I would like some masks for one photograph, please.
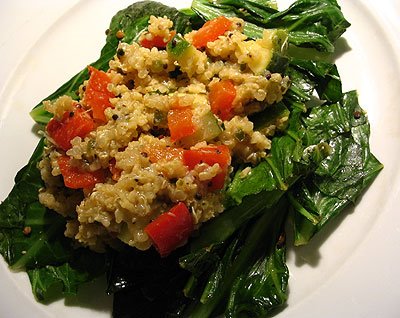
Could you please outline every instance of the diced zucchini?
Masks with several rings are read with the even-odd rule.
[[[286,50],[287,42],[287,31],[282,29],[273,29],[269,30],[264,30],[263,38],[255,40],[240,42],[237,56],[239,63],[245,63],[256,74],[260,74],[266,70],[270,65],[272,60],[274,63],[273,67],[277,62],[276,58],[273,57],[277,54],[283,57]]]
[[[246,41],[239,43],[238,47],[239,51],[238,58],[239,63],[243,63],[247,64],[250,69],[256,74],[262,73],[267,67],[272,56],[272,52],[270,49],[264,48],[258,40],[254,41]]]
[[[198,50],[181,36],[177,35],[167,44],[167,51],[170,57],[176,61],[179,65],[182,72],[187,73],[189,77],[196,73],[199,65],[204,65],[207,61],[207,55]]]
[[[182,143],[186,145],[193,145],[199,142],[204,141],[209,141],[217,137],[222,131],[222,129],[219,124],[217,119],[211,111],[206,113],[201,117],[199,121],[198,128],[192,135],[182,139]]]
[[[199,130],[200,130],[202,135],[201,139],[207,141],[211,140],[215,138],[220,134],[222,130],[220,126],[219,125],[218,121],[214,114],[210,111],[203,115],[201,119],[201,126]]]
[[[290,59],[287,56],[288,38],[288,34],[287,30],[281,29],[275,29],[273,30],[268,30],[264,31],[264,37],[267,37],[269,42],[272,43],[272,56],[268,66],[266,67],[272,72],[277,72],[282,73],[286,68]]]
[[[188,52],[192,46],[189,42],[184,39],[181,35],[177,34],[172,39],[168,44],[166,48],[166,49],[168,53],[173,59],[178,61],[184,57]]]
[[[167,121],[167,113],[164,111],[163,111],[156,109],[154,112],[154,117],[153,121],[155,126],[166,125]]]

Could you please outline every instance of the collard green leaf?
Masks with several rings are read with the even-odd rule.
[[[301,131],[291,131],[289,126],[288,134],[273,138],[272,142],[271,151],[264,161],[252,168],[245,174],[241,168],[235,175],[227,191],[228,195],[237,203],[241,203],[244,197],[265,191],[264,196],[268,197],[270,191],[272,194],[271,198],[275,199],[279,192],[280,196],[301,177],[314,170],[320,162],[327,154],[328,149],[324,143],[312,144],[303,145]],[[272,204],[277,203],[274,200]]]
[[[316,234],[330,221],[343,211],[343,210],[354,202],[348,199],[324,193],[318,187],[313,178],[309,178],[304,182],[298,184],[291,190],[295,201],[291,200],[293,212],[295,245],[306,245],[312,238]],[[365,165],[365,169],[363,174],[357,181],[356,190],[351,189],[350,193],[346,193],[346,189],[338,189],[344,194],[348,195],[352,200],[356,200],[365,190],[369,186],[379,173],[383,166],[375,156],[371,154]]]
[[[226,280],[226,277],[232,275],[232,271],[234,270],[233,265],[238,252],[238,250],[244,235],[243,231],[235,236],[231,243],[229,244],[221,258],[216,263],[213,269],[210,273],[204,288],[199,299],[201,304],[206,304],[210,301],[212,301],[220,295],[217,294],[221,293],[221,289],[224,288],[223,283],[224,277]]]
[[[190,272],[195,276],[198,277],[211,268],[220,260],[219,256],[220,251],[224,246],[223,241],[222,243],[210,245],[207,249],[203,248],[200,248],[190,253],[185,255],[179,259],[179,266]]]
[[[300,59],[292,59],[290,65],[294,68],[301,72],[309,78],[314,84],[315,89],[320,99],[329,103],[333,103],[341,101],[342,97],[342,85],[341,81],[336,65],[328,62],[323,61],[319,61]]]
[[[48,265],[41,267],[37,267],[27,270],[28,275],[31,283],[33,294],[37,300],[48,302],[57,298],[61,293],[65,295],[76,295],[78,291],[79,286],[87,282],[104,273],[106,264],[104,255],[89,251],[89,250],[81,248],[75,250],[68,261],[60,264],[61,265]]]
[[[271,254],[267,257],[259,259],[251,268],[249,272],[246,272],[237,278],[232,288],[226,314],[226,317],[266,317],[272,312],[286,302],[288,296],[287,292],[289,273],[286,263],[286,250],[284,246],[277,246]]]
[[[265,1],[264,6],[257,6],[258,1],[237,1],[219,0],[215,1],[201,0],[194,0],[192,3],[192,9],[205,20],[210,20],[220,15],[231,16],[236,16],[242,18],[247,22],[245,26],[245,34],[252,38],[258,38],[262,37],[263,29],[287,29],[289,32],[289,43],[301,47],[305,47],[314,48],[321,51],[330,52],[334,52],[334,43],[350,25],[343,15],[336,1],[328,0],[299,0],[293,3],[287,10],[278,11],[271,1]]]
[[[264,128],[268,128],[272,125],[274,125],[278,131],[283,131],[287,128],[286,124],[281,124],[290,116],[290,112],[286,106],[282,101],[277,103],[269,106],[263,111],[249,116],[250,121],[252,121],[254,125],[254,129],[261,132]]]
[[[306,244],[326,223],[342,211],[347,206],[355,201],[377,175],[383,166],[370,151],[369,144],[369,124],[365,115],[359,105],[356,92],[353,91],[345,94],[341,103],[322,106],[314,109],[310,116],[314,114],[318,114],[304,120],[310,131],[314,136],[313,140],[323,138],[328,140],[331,148],[331,154],[325,159],[321,163],[314,173],[310,175],[303,181],[295,185],[290,192],[290,197],[294,214],[295,245]]]
[[[305,125],[307,125],[310,129],[307,130],[307,138],[309,143],[313,143],[321,141],[328,141],[336,136],[350,131],[351,128],[348,113],[342,106],[340,103],[329,105],[325,105],[321,107],[314,107],[311,111],[308,117],[304,118]]]
[[[79,271],[75,271],[67,262],[59,266],[49,266],[31,269],[27,271],[31,283],[32,291],[38,301],[46,301],[53,298],[61,291],[65,294],[76,294],[79,285],[87,281],[87,278],[85,274]]]
[[[41,139],[30,159],[28,164],[18,172],[15,178],[15,185],[9,195],[0,205],[0,228],[21,228],[24,223],[24,218],[27,209],[31,206],[29,205],[37,201],[37,192],[43,185],[40,175],[40,173],[36,167],[42,155],[44,144],[44,140]]]
[[[259,25],[273,13],[277,12],[275,1],[265,0],[260,1],[252,0],[249,1],[243,0],[236,1],[230,0],[210,1],[206,0],[193,0],[191,7],[205,21],[213,19],[219,16],[235,17],[236,16],[247,21],[244,28],[244,33],[251,38],[261,38],[263,34],[263,27]]]
[[[16,270],[21,270],[45,266],[49,264],[57,264],[67,261],[71,255],[72,251],[69,241],[64,237],[63,233],[65,226],[65,220],[54,212],[46,209],[36,201],[27,212],[24,228],[30,228],[30,234],[24,234],[23,228],[15,229],[9,231],[3,230],[4,237],[7,237],[7,261],[12,268]]]
[[[271,147],[271,155],[262,162],[245,174],[240,169],[236,174],[229,186],[228,195],[239,204],[245,196],[259,193],[262,191],[272,192],[270,191],[284,191],[300,176],[293,173],[295,162],[301,160],[303,148],[298,143],[299,141],[287,135],[274,138]]]
[[[201,278],[207,282],[201,294],[200,300],[195,302],[186,308],[185,315],[192,317],[207,317],[216,316],[224,312],[226,317],[234,317],[238,308],[250,306],[246,297],[257,298],[257,289],[249,290],[247,295],[242,298],[236,288],[242,283],[248,285],[243,279],[257,272],[263,277],[262,282],[258,287],[263,286],[263,292],[276,299],[282,299],[263,309],[267,312],[274,307],[282,304],[286,299],[286,289],[288,276],[286,266],[276,263],[277,267],[273,269],[271,262],[261,271],[262,263],[272,261],[271,257],[274,253],[274,248],[282,231],[282,226],[286,216],[286,200],[282,199],[273,207],[263,209],[261,215],[250,222],[242,226],[240,231],[225,244],[227,248],[220,253],[220,259],[211,271],[204,273]],[[274,279],[278,278],[281,282],[280,288],[278,285],[271,286],[269,276]],[[258,308],[249,311],[249,316],[256,316]],[[228,304],[229,294],[231,296]]]
[[[284,103],[291,109],[296,108],[304,111],[308,108],[325,103],[331,104],[341,101],[342,97],[342,86],[336,65],[328,62],[292,58],[287,69],[286,74],[291,80],[291,85],[284,97]]]
[[[37,165],[41,157],[44,145],[44,141],[41,139],[28,164],[19,171],[15,179],[15,184],[9,195],[0,205],[0,252],[11,267],[15,269],[31,268],[35,266],[42,266],[49,262],[62,262],[70,254],[64,250],[63,241],[52,240],[55,236],[59,236],[65,222],[62,217],[45,209],[38,201],[38,191],[43,185]]]
[[[268,22],[263,25],[267,28],[286,28],[289,32],[289,42],[300,47],[310,47],[315,48],[321,51],[334,52],[334,43],[345,31],[350,25],[343,15],[338,4],[335,0],[297,0],[286,10],[281,11],[269,17]]]
[[[340,165],[336,166],[335,170],[328,174],[325,173],[321,174],[317,169],[315,177],[318,187],[323,193],[354,202],[360,193],[366,186],[363,179],[371,173],[375,173],[381,169],[380,163],[375,169],[369,166],[371,159],[374,163],[375,160],[369,151],[367,142],[369,134],[369,128],[366,124],[352,129],[352,137],[341,136],[338,138],[342,144],[339,151],[335,151],[327,159],[327,161],[340,161]],[[328,162],[324,168],[324,173],[329,166]]]
[[[244,197],[240,205],[233,206],[225,211],[217,218],[215,218],[202,226],[197,237],[191,241],[190,246],[192,252],[195,252],[205,247],[209,248],[217,244],[224,242],[249,220],[261,214],[264,208],[270,208],[277,203],[284,193],[281,189],[274,191],[262,191],[256,194]]]

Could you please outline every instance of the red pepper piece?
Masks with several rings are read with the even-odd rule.
[[[174,250],[185,243],[194,229],[192,217],[187,207],[183,202],[180,202],[167,212],[163,213],[145,227],[145,231],[149,236],[153,242],[154,246],[162,257],[166,256]]]
[[[69,112],[65,112],[60,120],[54,119],[56,118],[51,119],[46,128],[47,133],[51,137],[58,147],[66,151],[71,148],[71,140],[78,136],[83,138],[90,132],[95,129],[95,124],[90,116],[83,109],[76,107],[74,111]]]
[[[208,97],[210,102],[212,112],[216,115],[223,120],[230,120],[233,115],[232,109],[234,100],[236,96],[236,88],[231,80],[222,80],[216,83],[211,87],[210,92]]]
[[[60,156],[57,160],[61,173],[63,177],[65,186],[69,188],[76,189],[84,188],[89,189],[94,187],[96,183],[101,183],[105,181],[105,174],[104,170],[97,170],[92,172],[84,170],[82,168],[71,165],[70,157],[66,156]]]
[[[185,137],[192,135],[196,131],[196,127],[193,121],[193,116],[191,107],[183,107],[181,108],[176,108],[169,110],[167,118],[168,123],[168,127],[170,131],[171,140],[175,142]]]
[[[105,72],[98,70],[91,66],[89,66],[90,77],[87,85],[85,90],[85,94],[83,100],[84,105],[85,105],[92,110],[93,118],[101,123],[105,123],[107,120],[104,113],[105,109],[112,106],[110,100],[110,98],[116,97],[113,93],[108,90],[108,86],[111,82],[111,80]]]
[[[194,35],[192,40],[192,44],[197,48],[201,48],[206,47],[207,43],[215,41],[218,37],[222,35],[231,28],[232,22],[224,16],[220,16],[205,23]]]

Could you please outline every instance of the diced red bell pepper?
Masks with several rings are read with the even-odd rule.
[[[194,35],[192,39],[192,44],[197,48],[201,48],[206,47],[207,43],[215,41],[218,37],[222,35],[231,28],[232,22],[227,18],[223,16],[220,16],[205,23]]]
[[[98,183],[103,183],[105,180],[105,171],[100,169],[95,171],[87,171],[81,168],[72,165],[70,157],[66,156],[60,156],[57,160],[61,173],[63,177],[65,186],[69,188],[75,189],[86,188],[84,189],[92,188]]]
[[[210,103],[211,109],[213,113],[223,120],[230,120],[233,115],[232,108],[233,110],[233,102],[236,96],[236,88],[231,80],[222,80],[214,84],[211,88],[208,96]]]
[[[203,147],[196,149],[184,150],[183,157],[183,163],[191,169],[193,169],[196,165],[201,163],[205,163],[211,166],[215,164],[219,164],[222,169],[228,167],[231,161],[231,157],[229,148],[224,145],[210,146]]]
[[[171,140],[174,142],[191,135],[196,131],[196,127],[193,121],[193,116],[191,107],[183,107],[179,108],[170,109],[167,116],[168,127],[170,132]]]
[[[224,187],[227,174],[227,169],[224,169],[223,171],[218,174],[209,181],[207,185],[209,190],[214,191],[220,190]]]
[[[230,151],[228,147],[224,145],[219,145],[217,146],[211,146],[203,147],[198,149],[184,150],[183,155],[183,162],[189,169],[193,169],[196,165],[201,163],[205,163],[211,166],[215,164],[219,164],[219,165],[222,170],[223,171],[212,178],[208,185],[209,189],[213,191],[222,189],[224,185],[229,166],[231,162],[231,158]]]
[[[85,90],[85,94],[83,99],[83,103],[92,110],[93,118],[99,122],[104,123],[107,121],[104,113],[105,109],[112,106],[110,100],[110,98],[116,97],[113,93],[108,90],[108,86],[111,82],[111,80],[105,72],[98,70],[91,66],[89,66],[90,77],[87,85]]]
[[[165,43],[164,38],[164,37],[156,35],[155,37],[154,34],[151,40],[150,40],[145,37],[143,37],[140,41],[140,45],[143,47],[150,49],[154,47],[162,49],[165,48],[168,43],[176,33],[175,31],[171,31],[168,39]]]
[[[155,247],[161,256],[164,257],[171,253],[172,251],[181,246],[187,241],[194,228],[192,217],[187,207],[183,202],[180,202],[167,212],[163,213],[145,227],[145,231],[152,240]]]
[[[71,140],[78,136],[83,138],[90,132],[95,129],[95,124],[92,118],[82,108],[76,107],[73,111],[69,112],[65,112],[60,121],[54,118],[50,120],[46,128],[47,133],[51,137],[58,147],[66,151],[71,148]]]
[[[183,152],[183,148],[169,147],[164,148],[158,147],[145,147],[144,151],[148,156],[150,162],[155,163],[161,160],[170,161],[176,159],[182,160]]]

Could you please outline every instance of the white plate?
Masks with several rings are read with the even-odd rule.
[[[399,30],[400,6],[396,0],[377,2],[372,0],[342,1],[340,3],[345,14],[352,25],[345,35],[347,42],[339,41],[342,53],[337,62],[345,90],[358,89],[362,106],[368,111],[372,129],[371,146],[374,153],[385,165],[384,169],[356,207],[346,212],[335,220],[306,247],[288,250],[288,263],[291,273],[288,307],[276,317],[399,317],[400,279],[397,268],[400,263],[400,181],[398,160],[400,153],[400,108],[398,104],[400,89],[400,46],[398,34]],[[28,114],[30,109],[87,64],[96,59],[104,42],[104,32],[113,14],[130,4],[129,0],[52,1],[40,0],[33,1],[13,0],[0,3],[0,137],[1,152],[0,165],[0,199],[5,199],[12,187],[14,174],[26,163],[37,142],[37,138],[32,132],[33,123]],[[23,273],[10,273],[4,261],[0,261],[0,317],[109,317],[112,299],[102,294],[103,282],[92,284],[77,296],[44,306],[34,301],[27,276]],[[179,1],[179,7],[187,7],[191,1]]]

